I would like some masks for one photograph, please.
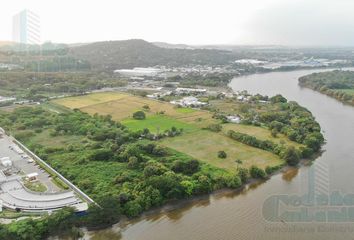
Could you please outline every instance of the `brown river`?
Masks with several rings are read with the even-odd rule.
[[[230,85],[235,91],[242,90],[270,96],[280,93],[290,100],[294,100],[306,107],[312,112],[321,126],[327,142],[323,147],[324,153],[310,166],[305,166],[298,169],[292,169],[274,176],[270,180],[255,186],[248,186],[247,190],[240,192],[220,192],[195,200],[187,202],[174,209],[164,210],[147,215],[133,221],[122,222],[109,229],[93,232],[86,232],[85,239],[107,240],[200,240],[281,239],[354,239],[354,140],[354,107],[346,106],[334,99],[308,89],[299,88],[297,80],[300,76],[325,70],[301,70],[289,72],[277,72],[239,77],[232,80]]]

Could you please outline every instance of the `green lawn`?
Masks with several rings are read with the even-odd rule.
[[[126,119],[122,121],[122,124],[133,130],[142,130],[146,128],[148,128],[151,132],[156,133],[157,131],[162,132],[170,129],[174,126],[178,129],[183,128],[184,132],[187,132],[185,133],[196,131],[197,127],[191,124],[185,123],[164,115],[147,115],[146,119],[142,120],[138,120],[130,118]]]
[[[192,113],[197,112],[197,110],[190,108],[177,108],[176,111],[180,113]]]
[[[183,134],[182,136],[171,138],[166,138],[161,140],[161,144],[167,147],[169,147],[185,153],[195,158],[221,168],[228,169],[236,169],[237,165],[234,160],[239,159],[243,161],[242,167],[248,167],[255,165],[264,168],[267,166],[275,166],[285,163],[278,156],[269,152],[245,145],[229,138],[221,133],[216,133],[206,130],[200,130],[195,132]],[[217,157],[217,153],[222,150],[227,153],[227,159],[221,159]]]

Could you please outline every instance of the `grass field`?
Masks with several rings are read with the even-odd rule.
[[[148,105],[150,109],[145,113],[149,116],[153,116],[162,111],[166,115],[187,123],[196,123],[199,125],[203,124],[205,125],[215,121],[212,117],[212,113],[186,108],[179,108],[167,102],[158,101],[123,93],[107,92],[103,93],[98,93],[75,97],[72,97],[54,100],[53,103],[61,105],[71,109],[79,108],[82,111],[93,115],[93,114],[97,113],[101,115],[111,115],[114,120],[120,121],[132,118],[133,113],[139,110],[142,110],[142,106]]]
[[[223,131],[226,135],[229,130],[233,130],[242,133],[254,136],[259,139],[262,140],[269,140],[275,143],[280,144],[284,143],[287,145],[291,145],[295,147],[299,147],[302,146],[301,144],[291,141],[284,135],[282,134],[278,134],[276,138],[275,138],[271,136],[271,132],[267,129],[266,128],[249,125],[237,124],[227,123],[229,124],[223,124]]]
[[[219,133],[216,133],[205,130],[200,130],[195,132],[182,135],[181,137],[169,138],[163,139],[161,142],[162,145],[175,149],[178,151],[185,153],[195,158],[221,168],[230,169],[236,169],[237,165],[235,160],[239,159],[243,161],[242,167],[248,167],[255,165],[264,168],[267,166],[274,166],[282,164],[284,162],[279,157],[272,153],[248,146],[231,139]],[[222,150],[225,151],[228,155],[226,159],[221,159],[217,157],[217,153]]]
[[[40,182],[33,182],[25,181],[24,184],[25,187],[33,191],[38,192],[45,192],[47,191],[47,187],[43,184]]]
[[[192,132],[198,129],[195,125],[189,124],[164,115],[151,115],[146,118],[147,119],[142,120],[128,119],[122,121],[122,124],[133,130],[143,130],[144,128],[148,128],[151,132],[155,133],[159,132],[161,133],[172,128],[172,127],[176,127],[178,129],[183,128],[183,131],[187,133],[188,132]]]
[[[54,100],[52,102],[62,105],[63,105],[71,109],[73,109],[78,108],[78,109],[96,104],[103,103],[123,98],[125,95],[118,93],[111,92],[109,93],[98,93],[81,96],[65,98]]]

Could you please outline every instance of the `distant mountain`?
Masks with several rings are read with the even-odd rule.
[[[116,41],[97,42],[80,46],[71,47],[68,54],[76,59],[81,59],[90,63],[93,69],[99,69],[112,70],[126,68],[143,67],[147,67],[159,65],[170,66],[177,66],[193,64],[208,65],[219,65],[227,63],[234,60],[233,54],[229,51],[210,49],[183,49],[160,47],[146,41],[137,39],[132,40]]]

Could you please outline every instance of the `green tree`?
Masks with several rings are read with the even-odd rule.
[[[225,151],[219,151],[218,153],[218,157],[223,159],[228,157],[227,156],[227,155]]]
[[[253,165],[254,166],[251,166],[249,171],[252,178],[256,178],[265,179],[267,175],[266,174],[264,170],[259,168],[258,167]]]
[[[139,120],[144,120],[146,117],[145,113],[142,111],[138,111],[134,113],[133,114],[133,118]]]
[[[295,147],[291,146],[287,148],[283,154],[283,159],[291,166],[296,166],[299,162],[300,158],[300,154],[298,150],[295,149]]]

